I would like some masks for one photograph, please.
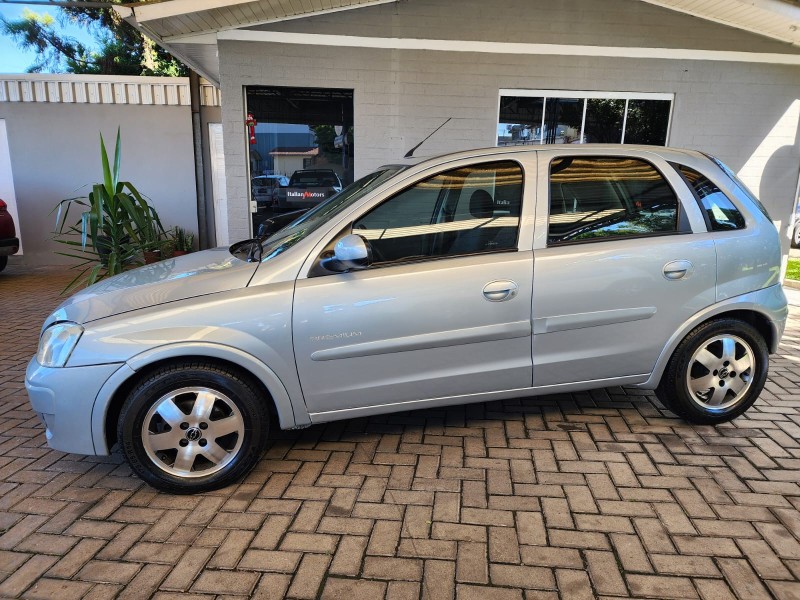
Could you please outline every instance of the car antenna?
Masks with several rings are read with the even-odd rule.
[[[408,151],[404,156],[404,158],[411,158],[416,150],[426,141],[431,137],[452,119],[452,117],[450,117],[420,142]]]

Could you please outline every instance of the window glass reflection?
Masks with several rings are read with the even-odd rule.
[[[671,102],[666,100],[630,100],[628,103],[627,122],[626,122],[624,143],[633,144],[666,145]]]
[[[657,235],[676,232],[678,223],[678,200],[670,186],[653,166],[641,159],[608,157],[566,157],[553,161],[550,171],[550,210],[548,236],[548,245],[584,241],[596,241],[627,236]]]
[[[498,146],[511,145],[541,144],[541,132],[544,102],[544,98],[538,97],[502,97],[497,132]]]
[[[585,143],[621,143],[625,110],[625,100],[619,99],[607,99],[591,98],[587,100],[585,131]]]
[[[353,231],[370,241],[375,263],[386,263],[514,249],[516,245],[522,195],[522,170],[518,164],[510,161],[501,161],[450,170],[418,183],[384,202],[354,223]]]
[[[672,100],[666,99],[631,98],[626,93],[602,92],[574,92],[579,97],[541,96],[501,96],[497,128],[497,146],[584,143],[619,143],[665,145],[667,141]]]
[[[570,98],[548,98],[545,105],[545,114],[544,143],[549,144],[582,143],[581,130],[583,118],[584,99]]]

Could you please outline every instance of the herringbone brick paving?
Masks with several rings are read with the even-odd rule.
[[[402,598],[521,599],[615,597],[660,598],[800,598],[800,313],[795,309],[779,354],[772,360],[770,381],[755,408],[734,423],[716,428],[691,426],[673,417],[645,392],[622,389],[481,404],[346,421],[295,432],[279,432],[257,469],[241,484],[213,493],[180,497],[157,493],[133,476],[120,457],[81,457],[48,450],[41,427],[29,408],[23,386],[24,365],[35,351],[40,323],[57,302],[69,275],[55,270],[29,272],[12,266],[0,280],[0,596],[33,598],[301,598]]]

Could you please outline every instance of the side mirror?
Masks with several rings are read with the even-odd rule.
[[[360,235],[354,234],[349,234],[340,239],[334,247],[332,256],[323,261],[323,265],[326,269],[340,272],[367,268],[372,262],[372,252],[368,241]]]

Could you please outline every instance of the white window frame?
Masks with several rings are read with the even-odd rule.
[[[580,133],[581,143],[583,143],[588,99],[602,99],[625,100],[625,105],[623,117],[622,134],[620,144],[624,144],[627,122],[628,105],[630,100],[665,100],[670,101],[670,105],[665,146],[669,145],[674,107],[675,93],[634,92],[590,91],[562,90],[555,90],[551,89],[545,90],[521,89],[501,88],[498,93],[496,125],[494,135],[494,145],[497,146],[497,124],[499,124],[501,100],[503,96],[532,97],[543,98],[543,110],[539,144],[544,145],[545,108],[548,98],[572,98],[584,100]]]

